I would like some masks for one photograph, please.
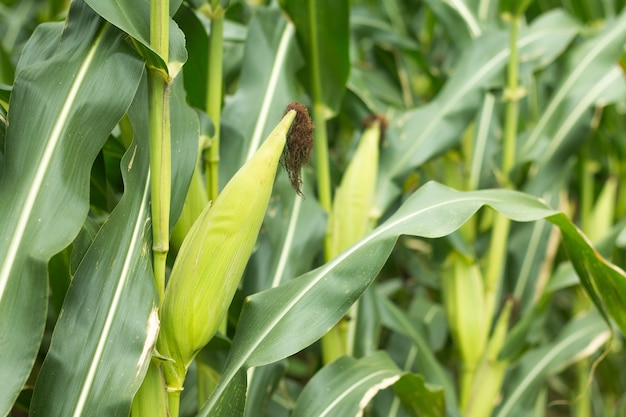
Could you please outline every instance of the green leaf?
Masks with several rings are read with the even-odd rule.
[[[200,130],[198,113],[188,105],[182,77],[176,77],[170,85],[170,121],[172,156],[172,174],[170,212],[170,229],[174,226],[182,211],[188,189],[190,185],[198,154],[198,141]],[[145,109],[149,108],[146,101]]]
[[[121,161],[125,193],[117,206],[106,221],[80,263],[64,302],[62,315],[56,324],[49,353],[40,372],[32,402],[31,415],[111,416],[128,414],[133,397],[143,379],[152,354],[152,348],[158,331],[157,298],[153,277],[151,252],[152,236],[149,221],[150,214],[149,141],[147,84],[145,77],[129,113],[135,140]],[[190,139],[197,138],[197,124],[192,123],[196,115],[183,101],[171,100],[178,106],[172,106],[172,129],[179,133],[172,143],[173,169],[177,179],[189,179],[194,166],[197,148]],[[181,211],[184,198],[184,187],[173,188],[173,210]],[[174,80],[173,97],[180,94],[182,80]]]
[[[128,414],[132,398],[142,381],[152,354],[152,348],[158,329],[157,303],[151,265],[151,230],[147,222],[149,215],[149,184],[146,180],[148,176],[149,158],[147,136],[138,134],[122,161],[123,173],[126,191],[123,198],[99,232],[77,270],[65,300],[61,316],[56,324],[50,349],[39,375],[31,406],[31,415],[106,416]],[[117,242],[112,248],[111,242]]]
[[[483,28],[477,17],[469,4],[470,2],[462,0],[453,0],[445,2],[434,0],[427,0],[426,2],[439,19],[442,24],[446,27],[447,31],[458,46],[463,46],[470,39],[480,37],[483,33]]]
[[[207,29],[197,14],[191,9],[184,4],[178,10],[174,18],[185,34],[186,46],[188,54],[188,58],[183,68],[185,88],[189,96],[189,101],[192,106],[198,109],[205,109],[207,87],[208,49],[208,38]]]
[[[534,160],[536,165],[530,172],[534,179],[526,188],[531,194],[540,195],[552,181],[552,178],[560,173],[564,162],[581,143],[581,127],[590,125],[593,115],[589,110],[600,101],[603,105],[615,101],[626,93],[626,83],[623,72],[617,64],[626,39],[626,9],[617,19],[607,24],[600,34],[576,47],[568,56],[566,70],[559,74],[561,81],[554,95],[540,117],[535,126],[524,141],[519,141],[522,145],[519,151],[521,161]]]
[[[220,175],[224,182],[228,180],[246,160],[250,159],[278,120],[282,117],[286,107],[297,95],[295,76],[296,72],[301,66],[301,61],[295,44],[293,24],[287,22],[283,13],[278,9],[259,8],[250,23],[246,41],[239,85],[236,94],[226,102],[222,115],[222,123],[229,142],[235,142],[236,146],[224,147],[221,152]]]
[[[417,354],[416,361],[418,370],[429,383],[442,387],[442,392],[444,396],[447,409],[452,410],[458,410],[458,401],[455,394],[455,389],[451,377],[437,359],[427,342],[414,323],[401,309],[378,294],[376,298],[377,306],[381,316],[381,320],[384,325],[395,332],[409,337],[417,348]]]
[[[346,83],[350,71],[349,48],[349,2],[345,0],[284,0],[284,7],[295,25],[298,42],[307,63],[304,69],[305,80],[314,102],[322,106],[326,117],[331,117],[338,109],[345,90]]]
[[[506,385],[511,388],[503,393],[503,402],[495,414],[496,417],[505,417],[514,414],[515,409],[528,400],[527,395],[532,392],[533,388],[539,388],[546,377],[555,374],[568,365],[591,354],[610,337],[610,330],[597,313],[592,312],[582,317],[572,320],[552,343],[528,352],[522,359],[519,365],[512,372]]]
[[[80,1],[74,1],[63,36],[51,55],[51,43],[44,43],[43,48],[31,41],[25,49],[26,60],[20,64],[11,98],[11,115],[6,137],[5,159],[0,181],[0,194],[12,196],[0,205],[0,229],[4,231],[0,244],[0,331],[0,377],[5,381],[0,394],[0,415],[6,414],[29,373],[36,356],[44,328],[47,306],[46,263],[51,256],[68,245],[79,231],[88,209],[89,174],[92,163],[111,130],[129,107],[140,80],[144,65],[128,45],[119,31],[105,23]],[[60,33],[57,26],[46,25],[36,31],[35,40]]]
[[[425,382],[422,375],[406,374],[401,377],[394,385],[394,389],[404,408],[408,412],[410,416],[419,417],[443,417],[446,415],[445,410],[443,390],[440,388],[434,387]]]
[[[214,405],[235,373],[244,366],[258,366],[274,362],[293,354],[313,343],[337,322],[372,282],[389,255],[398,236],[404,234],[433,238],[448,235],[460,227],[483,205],[488,205],[514,221],[530,221],[546,218],[561,228],[571,259],[582,278],[601,288],[603,297],[613,303],[611,309],[623,304],[614,299],[621,297],[612,286],[626,284],[626,274],[600,257],[565,215],[552,210],[539,200],[527,194],[508,190],[486,190],[467,192],[459,192],[430,181],[416,192],[385,222],[363,239],[325,265],[283,285],[248,297],[245,303],[229,359],[218,386],[199,414],[204,417],[214,411]],[[602,305],[596,295],[596,304]]]
[[[567,218],[563,213],[547,219],[559,227],[563,236],[563,244],[574,267],[584,287],[596,306],[608,322],[605,311],[611,316],[624,334],[626,334],[626,311],[623,307],[626,303],[626,273],[615,265],[607,263],[593,247],[585,235],[573,224]]]
[[[88,5],[106,20],[131,36],[137,41],[136,46],[149,65],[165,71],[171,78],[175,78],[187,59],[187,52],[185,48],[185,39],[183,33],[174,21],[170,18],[169,33],[169,57],[160,57],[151,46],[150,41],[150,0],[142,0],[130,2],[119,0],[85,0]],[[170,16],[178,9],[182,0],[170,0]]]
[[[389,255],[398,236],[402,234],[434,238],[444,236],[456,230],[483,205],[488,205],[515,221],[528,221],[547,218],[566,230],[571,224],[564,215],[555,213],[539,200],[526,194],[507,190],[487,190],[461,193],[432,182],[425,185],[415,193],[384,223],[363,239],[325,265],[283,285],[248,297],[244,306],[230,356],[221,381],[200,415],[205,416],[211,412],[214,403],[234,374],[243,366],[258,366],[274,362],[297,352],[316,341],[341,318],[353,303],[371,283]],[[603,273],[608,280],[624,279],[624,274],[597,257],[597,262],[589,265],[595,273]],[[586,255],[596,253],[581,236],[566,234],[573,246]],[[586,256],[571,259],[574,263],[582,261]],[[307,320],[312,316],[316,317],[315,321]],[[613,275],[606,275],[611,270]]]
[[[403,372],[397,367],[385,352],[377,352],[357,360],[351,357],[342,357],[318,371],[305,387],[298,399],[293,413],[293,417],[358,416],[362,416],[364,409],[378,391],[392,385],[399,380]]]
[[[388,180],[402,178],[409,171],[457,143],[482,101],[485,89],[498,82],[509,57],[508,34],[501,32],[490,32],[472,42],[467,48],[455,66],[453,74],[437,97],[425,106],[411,110],[397,117],[389,136],[388,146],[381,155],[381,174],[384,179],[379,190],[379,203],[382,209],[386,208],[397,193],[389,189],[391,185]],[[528,29],[522,30],[518,43],[520,57],[528,57],[531,67],[543,66],[547,60],[554,57],[554,51],[561,51],[571,40],[578,28],[576,22],[561,12],[556,11],[544,15],[536,20]]]
[[[282,361],[263,367],[256,368],[249,373],[249,386],[246,398],[245,417],[256,417],[260,415],[267,415],[267,411],[274,394],[279,388],[282,380],[285,375],[287,366],[286,361]]]

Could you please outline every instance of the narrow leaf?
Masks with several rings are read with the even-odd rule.
[[[530,221],[546,218],[561,228],[570,246],[578,251],[571,261],[583,271],[593,274],[595,281],[602,279],[607,287],[617,281],[626,283],[624,272],[603,260],[580,234],[569,229],[576,229],[565,216],[550,209],[538,199],[523,193],[507,190],[487,190],[468,192],[458,192],[436,183],[429,182],[416,192],[384,223],[363,239],[323,266],[276,288],[253,295],[246,300],[229,359],[220,382],[199,415],[206,416],[211,413],[215,402],[235,373],[243,366],[258,366],[279,360],[297,352],[314,342],[342,317],[352,304],[372,282],[389,255],[398,236],[404,234],[433,238],[447,235],[458,229],[464,223],[483,205],[488,205],[514,221]],[[307,319],[315,316],[314,322]]]
[[[430,386],[421,375],[407,374],[401,377],[394,385],[394,389],[404,408],[412,417],[445,417],[445,412],[444,397],[442,388]]]
[[[305,387],[298,399],[293,413],[293,417],[362,416],[364,408],[376,394],[380,390],[392,385],[400,378],[403,373],[384,352],[377,352],[357,360],[346,356],[342,357],[318,371]]]
[[[222,122],[229,141],[235,141],[237,146],[223,147],[221,158],[221,178],[229,179],[243,163],[251,157],[282,115],[287,104],[297,96],[295,73],[301,66],[295,42],[293,24],[287,22],[283,13],[278,9],[260,8],[255,14],[250,24],[246,41],[238,91],[225,104],[222,115]]]
[[[395,118],[396,122],[390,130],[389,145],[381,155],[381,173],[384,179],[379,190],[378,203],[382,212],[397,195],[398,191],[390,181],[402,178],[408,171],[456,144],[482,101],[484,89],[498,83],[509,57],[508,34],[503,32],[489,32],[473,41],[465,50],[455,67],[453,75],[436,98],[425,106],[411,110]],[[577,23],[560,11],[554,11],[539,18],[529,27],[521,33],[518,43],[521,56],[531,60],[528,67],[533,68],[544,65],[568,44],[577,31]]]
[[[106,20],[131,36],[138,41],[136,45],[142,55],[149,65],[164,70],[172,79],[176,76],[187,59],[184,34],[172,19],[170,19],[169,57],[160,57],[150,45],[150,0],[143,0],[130,2],[118,0],[85,0],[88,5]],[[178,9],[182,0],[170,0],[170,16]]]
[[[503,394],[504,402],[497,410],[496,417],[503,417],[514,415],[513,410],[526,400],[530,390],[542,383],[545,377],[554,374],[573,362],[589,355],[608,339],[610,335],[610,330],[597,313],[590,313],[585,316],[574,320],[568,324],[553,343],[528,352],[521,361],[519,366],[513,371],[507,384],[511,389]]]
[[[47,302],[46,263],[51,256],[68,245],[78,233],[88,210],[89,175],[92,162],[111,131],[130,105],[143,71],[143,63],[130,48],[119,31],[105,23],[80,0],[72,3],[63,36],[52,55],[46,42],[42,51],[36,42],[27,44],[29,62],[20,66],[12,93],[10,107],[10,122],[7,130],[5,156],[0,182],[0,195],[11,196],[0,204],[0,229],[3,233],[0,243],[0,375],[4,383],[0,396],[0,415],[6,414],[29,373],[38,351],[46,316]],[[59,34],[58,29],[46,24],[40,30]],[[37,61],[38,50],[42,54]]]

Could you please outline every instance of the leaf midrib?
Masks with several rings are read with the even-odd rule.
[[[0,270],[0,301],[1,303],[22,242],[38,196],[56,150],[61,139],[63,131],[70,117],[73,106],[91,66],[108,26],[106,23],[97,35],[78,72],[64,101],[56,121],[46,142],[45,148],[34,175],[33,181],[26,198],[12,234],[9,240],[8,251]]]

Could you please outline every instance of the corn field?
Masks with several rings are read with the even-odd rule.
[[[134,0],[0,0],[0,417],[210,417],[450,417],[529,416],[616,417],[626,415],[626,272],[626,8],[623,0]]]

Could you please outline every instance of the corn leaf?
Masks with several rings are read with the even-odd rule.
[[[459,228],[483,205],[487,205],[516,221],[532,221],[546,218],[561,228],[573,263],[582,279],[593,283],[607,303],[617,308],[626,291],[617,292],[612,286],[626,284],[625,273],[599,256],[584,237],[564,215],[551,209],[539,200],[527,194],[506,190],[487,190],[468,192],[458,192],[431,181],[413,194],[389,219],[360,241],[326,264],[300,277],[278,287],[248,297],[245,303],[229,359],[217,388],[201,411],[200,416],[214,415],[214,405],[233,375],[243,367],[258,366],[278,361],[310,345],[328,331],[343,315],[373,281],[389,255],[398,236],[402,234],[432,238],[448,235]],[[615,319],[622,328],[626,330],[626,322],[620,314]],[[601,307],[600,297],[596,295],[594,301]]]
[[[40,372],[31,406],[31,415],[104,416],[128,414],[133,397],[145,375],[159,326],[156,308],[157,303],[151,264],[152,237],[149,220],[149,147],[147,114],[144,110],[147,105],[147,86],[144,80],[129,114],[134,131],[135,140],[121,161],[126,193],[103,226],[80,263],[64,301],[62,312],[56,325],[48,355]],[[188,182],[195,163],[197,123],[193,123],[196,113],[180,104],[172,109],[172,128],[178,133],[172,147],[173,171]],[[178,211],[182,208],[185,187],[173,188],[174,209]],[[180,94],[182,81],[176,81],[172,89]],[[111,241],[115,243],[111,251]]]
[[[446,408],[454,415],[458,407],[458,399],[456,398],[455,391],[451,376],[439,362],[424,337],[406,313],[379,294],[376,295],[376,303],[381,315],[381,321],[383,325],[397,333],[409,337],[417,349],[416,362],[417,369],[427,382],[441,389]]]
[[[60,39],[59,25],[44,25],[37,30],[34,40],[51,39],[41,44],[32,41],[27,45],[24,59],[19,66],[10,104],[10,120],[6,136],[5,157],[0,182],[0,195],[7,196],[0,205],[0,229],[3,233],[0,243],[0,375],[4,382],[0,395],[0,415],[5,415],[11,407],[35,360],[45,325],[48,293],[46,265],[51,256],[69,244],[79,231],[88,210],[88,190],[91,165],[111,130],[129,107],[140,80],[144,64],[129,47],[118,30],[106,24],[81,1],[72,2],[67,25]],[[58,40],[55,48],[52,39]]]
[[[405,374],[394,385],[394,390],[399,398],[405,410],[413,417],[445,417],[445,412],[444,397],[442,389],[431,386],[425,382],[421,375]]]
[[[385,352],[376,352],[368,356],[358,359],[345,356],[326,366],[316,373],[306,386],[299,397],[292,415],[298,417],[349,416],[362,416],[365,408],[378,391],[392,385],[399,380],[403,373],[393,362]]]
[[[224,134],[228,135],[229,141],[235,141],[237,145],[224,148],[221,157],[221,178],[225,181],[232,176],[241,165],[252,156],[283,114],[286,105],[297,96],[295,77],[296,72],[301,66],[294,35],[295,30],[293,24],[287,22],[283,13],[278,9],[263,9],[256,12],[250,24],[245,46],[241,72],[241,77],[238,90],[225,104],[222,115]]]
[[[142,135],[135,135],[138,140],[132,144],[122,160],[123,173],[126,192],[118,205],[100,231],[78,268],[69,289],[52,339],[51,346],[40,373],[31,404],[31,415],[104,416],[128,414],[130,403],[144,376],[151,356],[151,349],[158,331],[158,318],[156,310],[156,290],[152,276],[151,257],[151,229],[147,220],[149,216],[148,143]],[[112,251],[110,242],[116,242]]]
[[[184,34],[172,19],[170,18],[169,57],[160,57],[150,45],[150,0],[143,0],[130,2],[118,0],[85,0],[88,5],[106,20],[131,36],[137,41],[136,46],[148,64],[164,71],[174,78],[187,59]],[[178,9],[182,0],[170,0],[170,16]]]
[[[504,32],[489,32],[473,41],[466,49],[455,66],[453,74],[436,98],[427,105],[398,115],[397,122],[392,125],[389,133],[389,145],[381,159],[381,175],[384,180],[380,184],[378,203],[382,212],[398,192],[390,181],[401,179],[407,172],[456,144],[482,102],[484,90],[498,83],[509,57],[508,42],[508,34]],[[520,56],[527,57],[526,70],[543,66],[552,59],[569,43],[578,30],[576,22],[562,12],[555,11],[542,16],[521,32],[518,44]]]
[[[601,316],[594,311],[570,322],[557,337],[554,341],[547,345],[528,352],[521,360],[518,366],[511,371],[509,387],[503,395],[504,402],[499,406],[494,414],[497,417],[504,417],[512,415],[524,415],[531,411],[532,397],[527,394],[541,387],[544,379],[559,372],[568,365],[591,354],[609,338],[611,333]]]
[[[579,148],[583,138],[580,133],[586,131],[581,127],[590,125],[593,116],[590,110],[596,104],[606,105],[620,99],[626,92],[626,82],[623,71],[618,65],[619,58],[623,51],[623,46],[626,41],[626,9],[614,21],[608,22],[599,34],[576,47],[568,56],[565,72],[560,75],[562,81],[540,118],[523,142],[520,152],[520,160],[533,160],[536,165],[531,172],[533,176],[532,181],[524,188],[532,194],[541,195],[561,172],[565,161]]]

